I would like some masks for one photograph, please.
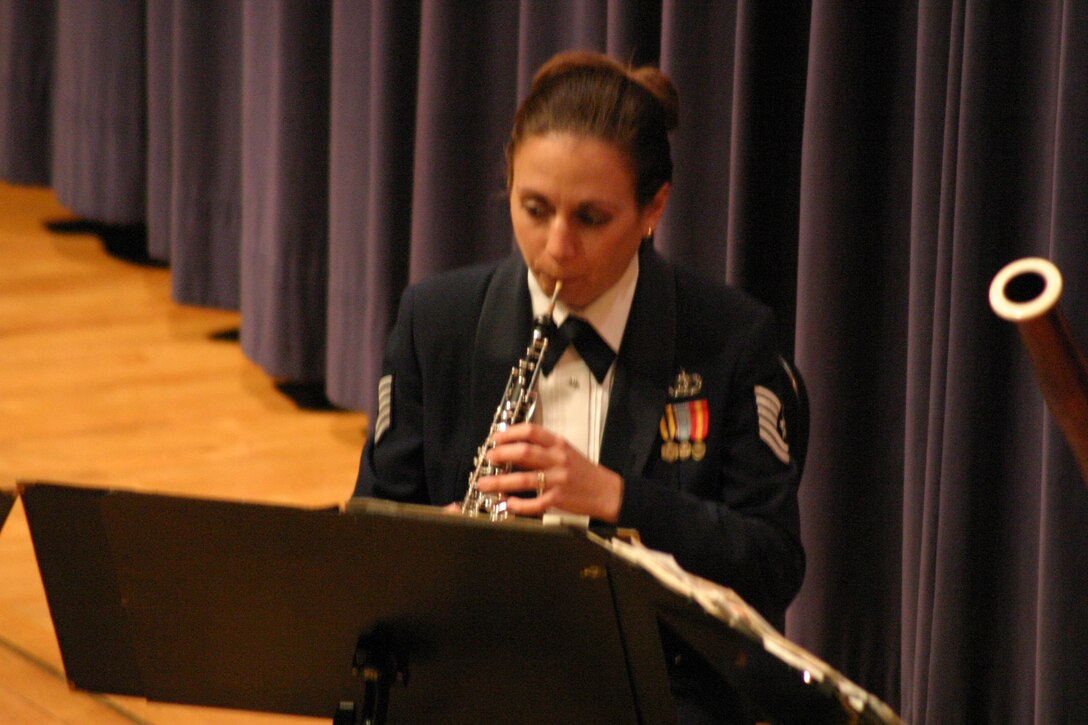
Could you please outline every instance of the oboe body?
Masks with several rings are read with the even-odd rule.
[[[461,510],[463,515],[474,517],[487,514],[493,522],[509,517],[506,497],[502,494],[479,491],[477,481],[482,477],[509,472],[513,468],[509,464],[492,465],[487,458],[488,452],[495,447],[494,434],[516,424],[532,420],[537,400],[537,390],[540,365],[548,345],[548,337],[553,325],[552,314],[562,284],[557,282],[547,311],[534,319],[532,335],[523,358],[513,367],[502,398],[495,412],[486,440],[478,449],[473,462],[473,470],[470,475],[467,492],[463,500]]]

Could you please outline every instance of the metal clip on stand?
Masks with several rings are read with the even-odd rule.
[[[382,638],[364,635],[359,638],[352,667],[355,677],[362,677],[363,685],[362,703],[349,701],[341,702],[333,721],[334,725],[384,725],[387,716],[390,689],[394,681],[405,687],[408,681],[407,657],[399,653]]]

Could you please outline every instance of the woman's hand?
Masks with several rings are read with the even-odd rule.
[[[510,473],[480,478],[476,484],[481,491],[504,493],[531,492],[536,494],[535,498],[508,497],[510,513],[526,516],[541,516],[552,506],[570,513],[585,515],[607,523],[617,523],[622,500],[623,481],[620,475],[607,468],[591,462],[565,439],[535,424],[523,423],[495,433],[492,438],[496,446],[487,454],[492,464],[510,464],[514,469]]]

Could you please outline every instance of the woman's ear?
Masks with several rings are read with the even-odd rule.
[[[659,221],[665,210],[670,190],[670,185],[667,181],[658,190],[647,206],[643,209],[643,222],[642,226],[647,229],[655,229]]]

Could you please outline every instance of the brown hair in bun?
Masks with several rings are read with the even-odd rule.
[[[506,151],[508,186],[511,179],[513,157],[520,143],[527,137],[557,133],[594,138],[613,144],[629,159],[635,180],[636,201],[641,208],[647,205],[659,189],[672,178],[672,161],[668,134],[678,123],[679,99],[675,88],[667,76],[655,67],[629,68],[602,54],[585,51],[572,51],[555,55],[536,72],[528,94],[516,112]]]

